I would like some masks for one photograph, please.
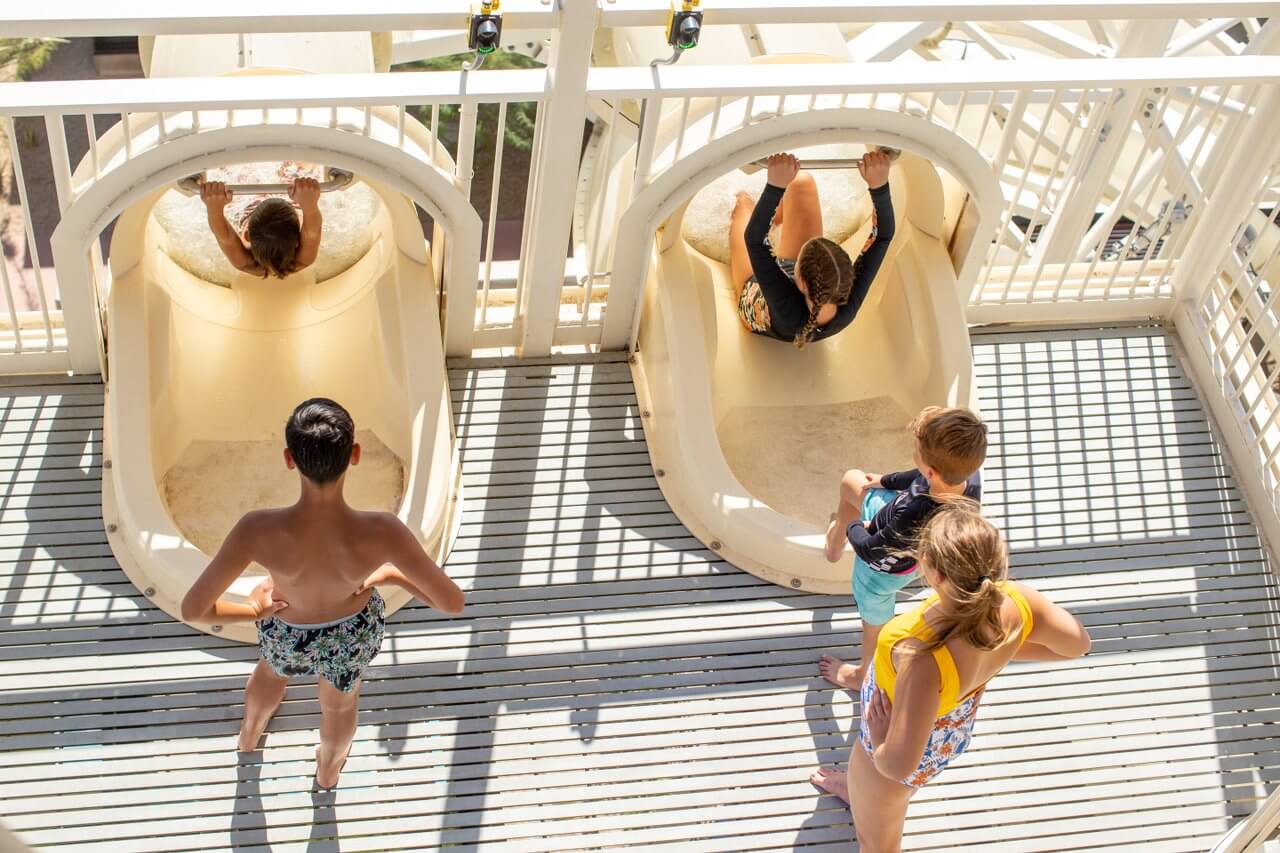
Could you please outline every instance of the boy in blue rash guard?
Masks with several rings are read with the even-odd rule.
[[[767,184],[754,208],[749,195],[740,193],[730,224],[730,269],[738,297],[739,315],[747,330],[800,346],[835,335],[853,321],[873,282],[896,230],[888,181],[890,155],[875,149],[862,157],[858,169],[870,188],[874,208],[872,233],[855,262],[839,244],[823,237],[822,214],[814,179],[800,169],[799,159],[789,153],[769,156]],[[777,247],[767,240],[771,223],[781,222],[782,231]]]
[[[980,469],[987,450],[987,426],[969,409],[926,407],[909,426],[915,437],[915,469],[887,475],[868,474],[856,469],[846,472],[840,485],[840,504],[827,532],[826,557],[833,563],[840,559],[846,539],[855,549],[852,586],[862,620],[862,649],[873,651],[882,626],[893,617],[897,593],[918,574],[914,550],[919,531],[945,501],[962,497],[976,501],[981,499]],[[846,689],[860,689],[869,656],[864,654],[862,663],[855,667],[832,655],[821,655],[820,672],[827,680]]]

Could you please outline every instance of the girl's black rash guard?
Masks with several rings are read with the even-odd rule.
[[[753,272],[769,309],[773,336],[781,340],[792,341],[808,320],[809,309],[804,297],[792,279],[781,268],[766,242],[772,220],[785,189],[767,183],[754,209],[745,231],[745,240]],[[889,187],[888,183],[870,191],[877,218],[877,237],[870,247],[854,261],[854,283],[847,302],[839,307],[835,316],[828,324],[815,330],[812,340],[821,340],[840,332],[853,321],[880,267],[895,232],[895,222]]]

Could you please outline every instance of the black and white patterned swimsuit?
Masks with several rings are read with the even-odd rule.
[[[275,614],[257,623],[260,653],[277,675],[285,676],[318,674],[343,693],[352,691],[367,666],[379,652],[384,632],[385,602],[375,589],[364,609],[350,616],[328,623],[304,624],[288,623]]]

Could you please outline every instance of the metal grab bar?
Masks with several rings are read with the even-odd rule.
[[[861,158],[822,158],[818,159],[802,159],[801,168],[807,170],[828,170],[857,168],[861,162]],[[739,167],[740,171],[747,174],[752,174],[767,167],[767,158],[760,158]],[[887,154],[891,162],[896,161],[902,153],[898,148],[881,147],[876,149]]]
[[[257,184],[228,184],[227,189],[234,195],[267,194],[288,194],[292,185],[285,183],[261,183]],[[354,174],[347,170],[331,167],[327,169],[328,179],[321,182],[319,188],[321,193],[346,189],[355,179]],[[178,190],[187,195],[199,195],[202,174],[196,174],[180,179],[176,185]]]

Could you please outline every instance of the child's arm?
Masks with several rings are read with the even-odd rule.
[[[394,516],[387,516],[382,523],[386,526],[381,532],[389,546],[389,564],[377,569],[357,588],[354,595],[358,595],[379,584],[397,585],[407,590],[428,605],[449,615],[459,615],[465,606],[465,597],[462,591],[426,553],[408,528]]]
[[[1033,628],[1025,643],[1015,656],[1016,660],[1066,660],[1078,658],[1087,653],[1091,646],[1091,639],[1086,629],[1073,615],[1032,588],[1020,583],[1016,586],[1026,599],[1032,610]]]
[[[765,243],[774,215],[780,204],[787,187],[799,171],[799,162],[792,154],[775,154],[768,158],[768,181],[754,209],[745,229],[744,237],[752,269],[769,309],[774,326],[780,330],[799,329],[808,321],[809,310],[803,296],[790,277],[780,269],[777,259]]]
[[[848,301],[840,308],[837,318],[856,315],[870,288],[879,270],[896,231],[895,219],[888,181],[889,165],[888,157],[881,152],[870,152],[862,159],[860,170],[869,187],[876,218],[876,239],[855,261],[855,278]]]
[[[937,664],[930,655],[916,655],[904,666],[897,679],[896,700],[892,704],[882,690],[878,690],[867,707],[861,711],[866,715],[873,748],[872,763],[881,774],[895,781],[904,779],[918,768],[936,721],[937,699],[941,684],[941,676]]]
[[[298,270],[309,266],[316,260],[320,242],[323,220],[318,204],[320,194],[319,183],[313,178],[297,178],[289,190],[290,198],[300,206],[302,213],[301,231],[298,250],[295,256],[294,269]]]
[[[226,218],[224,209],[232,199],[232,195],[223,182],[211,182],[201,180],[200,195],[206,207],[208,224],[227,260],[238,270],[250,273],[261,274],[265,271],[258,265]]]
[[[269,579],[256,587],[246,605],[223,600],[221,596],[252,561],[258,523],[251,512],[242,518],[231,531],[208,566],[188,591],[181,604],[181,614],[184,621],[200,623],[229,623],[254,621],[284,609],[288,603],[272,600],[272,585]]]
[[[910,488],[912,483],[920,476],[920,472],[916,469],[909,470],[880,475],[879,487],[895,491],[906,491]]]

